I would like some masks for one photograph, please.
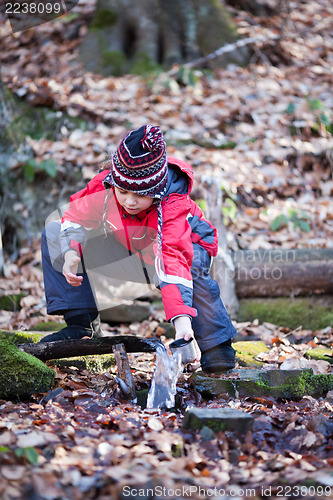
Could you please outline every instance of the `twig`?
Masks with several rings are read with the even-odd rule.
[[[211,53],[206,56],[196,59],[193,61],[186,63],[181,66],[184,68],[192,68],[200,66],[221,56],[227,53],[232,52],[237,49],[248,45],[255,44],[259,42],[265,42],[271,40],[275,40],[280,38],[280,35],[272,35],[265,37],[251,37],[239,40],[233,43],[227,44],[223,46]],[[174,75],[179,71],[179,67],[173,68],[166,73],[169,77]]]

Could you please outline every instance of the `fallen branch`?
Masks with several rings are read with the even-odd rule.
[[[114,345],[123,343],[127,352],[155,352],[157,346],[162,344],[159,339],[144,339],[134,336],[115,336],[92,339],[68,340],[53,342],[44,342],[33,344],[22,344],[17,346],[23,351],[33,355],[43,361],[54,359],[68,358],[72,357],[89,355],[104,354],[112,353]]]
[[[243,39],[241,39],[233,43],[226,44],[213,52],[207,55],[187,63],[180,66],[183,68],[194,68],[206,64],[206,63],[218,58],[227,53],[235,51],[236,49],[260,42],[266,42],[272,40],[280,39],[280,35],[272,35],[265,37],[250,37]],[[169,76],[174,76],[179,71],[179,67],[174,67],[165,74]]]

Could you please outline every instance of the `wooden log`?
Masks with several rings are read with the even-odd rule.
[[[88,355],[113,353],[113,345],[123,343],[127,352],[155,352],[157,345],[163,345],[159,339],[143,339],[139,337],[129,335],[127,336],[118,336],[88,339],[68,340],[53,342],[44,342],[33,344],[21,344],[18,346],[21,350],[33,355],[43,361],[54,359],[68,358],[72,357]]]
[[[235,275],[236,293],[239,298],[248,297],[269,297],[329,294],[333,293],[333,249],[327,248],[319,249],[273,249],[245,250],[234,252],[233,259],[235,267]]]

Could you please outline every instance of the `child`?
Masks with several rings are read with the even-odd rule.
[[[201,366],[204,371],[216,372],[235,367],[235,352],[231,345],[231,340],[236,331],[221,300],[218,284],[209,275],[211,260],[218,252],[217,229],[205,218],[202,211],[189,196],[193,182],[193,172],[190,165],[166,154],[166,147],[160,127],[146,125],[130,132],[122,141],[107,166],[110,170],[101,172],[88,183],[87,187],[70,198],[70,208],[64,213],[61,223],[55,222],[48,225],[42,234],[42,251],[47,310],[49,314],[63,314],[67,326],[58,332],[45,336],[42,341],[49,341],[97,336],[102,336],[99,320],[97,293],[93,285],[95,273],[133,282],[154,283],[160,289],[167,320],[174,324],[177,339],[195,337],[201,351]]]

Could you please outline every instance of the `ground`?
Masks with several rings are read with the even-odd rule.
[[[0,494],[3,500],[21,498],[52,499],[123,498],[128,494],[135,497],[139,487],[141,497],[153,499],[152,492],[163,499],[172,497],[171,492],[180,489],[192,498],[202,498],[201,491],[210,496],[217,495],[214,487],[230,496],[261,498],[288,498],[290,492],[302,491],[302,498],[333,498],[332,454],[333,410],[333,392],[325,393],[317,399],[307,395],[296,401],[270,395],[248,394],[234,392],[203,396],[197,391],[192,373],[182,373],[177,385],[176,407],[169,410],[144,409],[144,401],[155,369],[155,355],[148,353],[129,354],[140,405],[130,404],[122,398],[114,378],[117,372],[116,367],[111,367],[105,372],[94,373],[71,366],[59,368],[52,362],[47,362],[56,372],[56,385],[47,393],[35,393],[30,399],[19,402],[0,401],[1,426],[0,431]],[[331,373],[331,363],[307,359],[305,353],[315,349],[317,344],[332,343],[332,329],[314,332],[304,331],[300,338],[287,328],[250,324],[238,324],[239,347],[237,359],[241,359],[241,345],[260,335],[266,343],[255,342],[255,347],[262,346],[262,352],[256,350],[253,356],[262,363],[264,370],[281,367],[287,362],[293,367],[299,367],[301,361],[318,374]],[[255,419],[252,428],[246,432],[229,430],[214,432],[207,423],[203,428],[195,430],[182,427],[186,410],[192,407],[199,408],[240,410]],[[166,346],[173,339],[165,339],[163,327],[156,327],[157,321],[151,318],[143,323],[130,325],[133,334],[135,330],[142,336],[159,335]],[[129,328],[121,327],[115,333],[124,333]],[[239,370],[256,370],[240,366]],[[236,375],[228,375],[231,382]]]

